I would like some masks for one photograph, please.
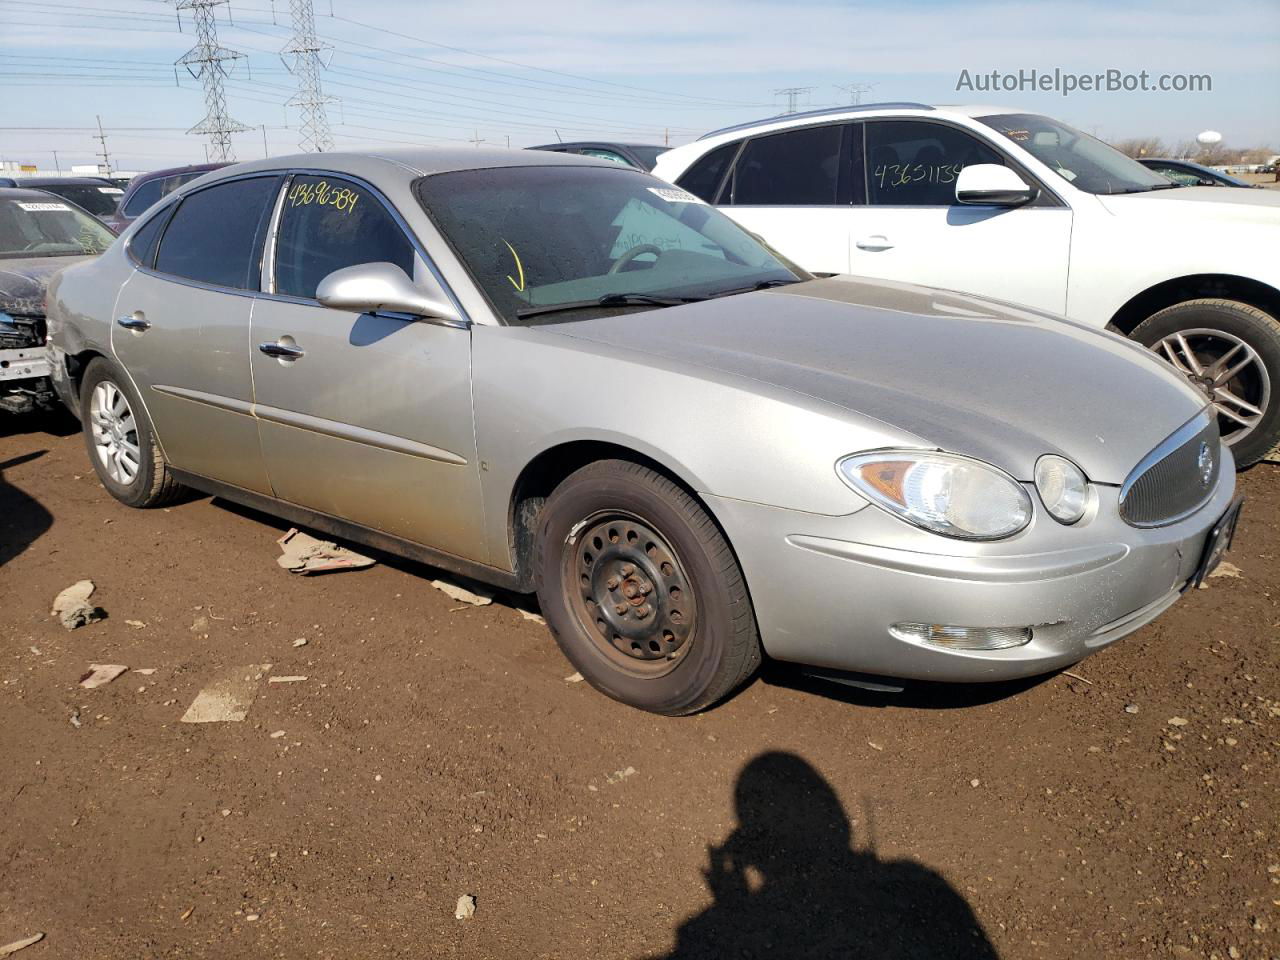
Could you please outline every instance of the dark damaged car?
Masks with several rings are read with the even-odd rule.
[[[17,188],[0,188],[0,412],[23,413],[55,407],[57,400],[49,379],[51,370],[46,348],[45,294],[52,277],[64,267],[102,253],[115,237],[95,218],[76,205],[42,191]]]

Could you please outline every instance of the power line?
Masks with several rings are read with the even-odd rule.
[[[196,27],[198,42],[191,50],[175,63],[186,67],[193,77],[203,81],[207,113],[205,118],[187,132],[208,136],[209,156],[213,161],[234,162],[235,156],[230,134],[249,130],[248,126],[233,119],[228,114],[223,82],[227,72],[225,62],[244,58],[244,54],[219,45],[213,9],[227,0],[174,0],[176,11],[191,10]]]
[[[294,32],[292,40],[281,53],[293,57],[292,71],[298,78],[297,93],[285,105],[299,107],[302,116],[299,147],[304,152],[322,152],[334,149],[325,105],[336,100],[322,93],[319,73],[322,65],[321,51],[333,49],[330,44],[320,42],[316,37],[313,0],[290,0],[290,9]]]

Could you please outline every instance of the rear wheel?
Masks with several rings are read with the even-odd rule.
[[[1213,403],[1223,440],[1230,445],[1238,466],[1244,468],[1260,460],[1280,442],[1280,322],[1261,309],[1236,301],[1217,299],[1200,299],[1177,304],[1156,313],[1133,329],[1131,336],[1168,361]]]
[[[671,715],[694,713],[728,695],[756,670],[762,658],[755,620],[737,559],[713,520],[687,492],[662,474],[634,463],[614,460],[597,462],[572,474],[548,498],[540,517],[536,565],[540,606],[564,654],[592,685],[613,698],[645,710]]]
[[[91,463],[104,487],[119,501],[133,507],[151,507],[171,502],[183,489],[171,475],[153,433],[150,421],[130,381],[108,360],[99,356],[87,366],[81,387],[82,428]]]

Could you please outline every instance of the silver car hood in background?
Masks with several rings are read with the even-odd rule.
[[[1119,485],[1147,452],[1205,407],[1205,399],[1154,355],[1117,337],[1036,312],[975,297],[897,283],[838,277],[640,313],[635,311],[546,327],[548,331],[639,351],[761,381],[846,408],[915,435],[944,450],[974,456],[1001,467],[1022,481],[1031,480],[1036,459],[1047,452],[1072,458],[1094,481]]]

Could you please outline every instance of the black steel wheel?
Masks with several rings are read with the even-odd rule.
[[[687,491],[658,472],[628,461],[598,461],[570,476],[549,497],[540,514],[536,567],[540,605],[563,652],[591,684],[611,697],[648,711],[674,715],[692,713],[722,699],[755,671],[761,657],[755,622],[738,562],[715,522]]]

